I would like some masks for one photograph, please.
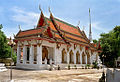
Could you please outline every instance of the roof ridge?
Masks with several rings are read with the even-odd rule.
[[[62,20],[61,19],[55,18],[55,20],[57,20],[63,23],[73,27],[77,29],[77,27],[73,25]]]
[[[42,29],[40,28],[32,28],[30,29],[21,31],[23,30],[20,31],[22,32],[34,30],[38,29]],[[46,26],[41,26],[44,28]]]
[[[62,20],[55,17],[53,18],[58,21],[68,25],[77,29],[77,27],[73,25]],[[47,19],[51,21],[48,17],[44,17]]]

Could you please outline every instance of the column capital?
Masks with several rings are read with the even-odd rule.
[[[36,44],[40,47],[42,43],[38,43]]]

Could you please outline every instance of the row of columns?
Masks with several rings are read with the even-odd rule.
[[[42,46],[38,45],[37,46],[37,64],[41,65],[42,63]],[[32,45],[30,45],[29,52],[30,53],[29,56],[29,62],[30,64],[34,64],[34,46]],[[26,64],[27,60],[27,46],[24,45],[23,48],[23,64]],[[19,64],[20,63],[21,49],[19,44],[17,47],[17,63]]]
[[[40,65],[42,64],[42,45],[37,45],[37,64]],[[34,64],[34,46],[33,45],[30,45],[30,48],[29,48],[30,49],[29,52],[30,54],[29,54],[29,62],[30,64]],[[24,45],[23,47],[23,64],[26,64],[27,61],[27,46]],[[17,63],[20,63],[20,56],[21,56],[20,54],[21,54],[21,48],[20,48],[20,45],[17,46]],[[56,54],[58,54],[59,50],[57,49],[54,50],[54,64],[58,63],[56,62],[58,58],[56,57]],[[70,55],[69,52],[67,52],[67,64],[69,64],[70,63],[70,57],[69,57]],[[76,64],[76,53],[73,53],[73,62],[74,62],[74,64]],[[80,62],[82,64],[83,62],[82,62],[82,54],[81,54],[79,59],[80,59]],[[85,63],[87,64],[87,55],[85,55]],[[93,64],[91,63],[91,58],[90,59],[90,63]],[[91,56],[90,56],[91,57]]]
[[[70,62],[70,55],[71,54],[67,53],[67,64],[71,63]],[[75,52],[73,56],[75,57],[73,57],[74,61],[74,64],[76,64],[76,54]],[[82,63],[83,58],[82,60],[82,55],[81,53],[79,60],[80,58],[80,62],[82,65],[83,61]],[[85,56],[85,64],[88,64],[87,58],[88,59],[86,54]],[[89,59],[90,63],[91,64],[92,64],[91,59],[91,54],[90,56],[90,61]]]

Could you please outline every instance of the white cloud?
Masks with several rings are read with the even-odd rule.
[[[22,23],[23,29],[26,28],[33,28],[36,24],[37,26],[37,24],[39,17],[40,13],[30,12],[29,12],[24,9],[19,8],[17,7],[13,7],[12,10],[15,14],[13,15],[11,20],[15,21],[19,23]]]
[[[95,29],[99,31],[105,32],[107,29],[104,28],[99,25],[102,23],[98,22],[94,22],[91,24],[93,29]]]

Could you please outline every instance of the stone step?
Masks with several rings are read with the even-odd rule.
[[[0,67],[0,69],[6,69],[6,67]]]
[[[4,63],[0,63],[0,67],[2,67],[6,65]]]
[[[7,71],[7,69],[0,69],[0,72]]]
[[[0,63],[0,72],[4,71],[8,71],[7,70],[4,63]]]

